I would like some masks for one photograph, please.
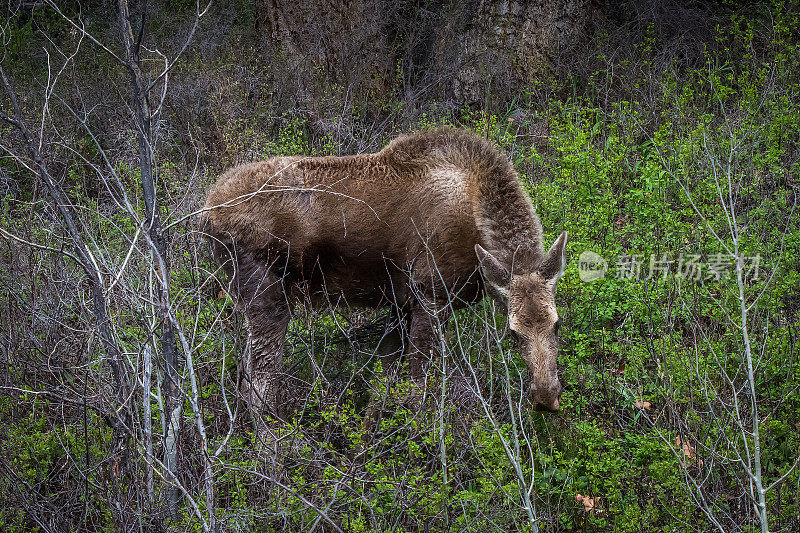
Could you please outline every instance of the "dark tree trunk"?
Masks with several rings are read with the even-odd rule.
[[[263,52],[272,60],[281,59],[291,86],[286,91],[306,97],[321,98],[333,90],[342,90],[350,95],[376,99],[392,92],[413,103],[423,98],[445,99],[458,104],[472,104],[483,101],[490,95],[499,102],[511,99],[520,88],[556,65],[561,55],[572,51],[586,39],[599,12],[591,0],[562,0],[553,2],[514,0],[499,2],[484,0],[460,2],[432,2],[372,0],[294,2],[289,0],[259,0],[257,4],[257,24]]]

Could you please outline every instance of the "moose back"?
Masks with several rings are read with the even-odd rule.
[[[508,311],[509,327],[532,374],[528,391],[536,409],[557,410],[562,387],[557,376],[558,318],[555,302],[556,285],[565,267],[566,232],[562,233],[546,254],[543,248],[541,223],[508,158],[491,143],[470,132],[454,129],[442,129],[398,138],[377,153],[340,157],[282,157],[238,166],[225,172],[207,194],[204,228],[211,238],[214,254],[229,277],[232,290],[248,321],[250,348],[243,363],[242,389],[254,414],[266,410],[276,415],[284,339],[294,306],[302,299],[373,306],[391,305],[397,308],[407,332],[409,369],[414,380],[424,379],[425,362],[440,344],[438,337],[450,311],[489,295]]]

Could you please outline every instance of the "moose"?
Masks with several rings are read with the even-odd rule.
[[[439,348],[442,326],[452,310],[476,302],[486,293],[508,312],[508,327],[532,375],[528,393],[535,409],[557,411],[562,388],[557,373],[558,330],[560,323],[555,303],[556,286],[565,269],[567,233],[563,231],[546,254],[542,244],[542,225],[510,161],[495,145],[473,133],[453,127],[398,137],[377,153],[335,157],[281,157],[237,166],[225,172],[207,193],[204,227],[211,240],[213,253],[230,280],[231,291],[247,319],[250,345],[242,362],[242,391],[252,412],[279,415],[278,392],[286,330],[298,301],[345,302],[349,305],[393,306],[398,312],[408,340],[406,354],[410,376],[417,382],[424,381],[427,361]]]

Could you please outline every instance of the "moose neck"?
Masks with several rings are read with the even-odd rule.
[[[535,271],[542,259],[542,226],[529,197],[523,190],[514,171],[510,164],[505,168],[501,168],[488,175],[484,175],[479,188],[479,197],[474,205],[475,217],[483,247],[493,255],[511,272],[530,272]]]
[[[542,227],[528,196],[522,188],[516,172],[508,157],[492,143],[476,135],[449,128],[443,128],[422,134],[401,137],[393,141],[381,151],[378,157],[399,173],[409,173],[423,168],[444,167],[455,167],[463,172],[467,180],[468,201],[472,206],[473,214],[480,237],[480,244],[501,262],[510,271],[534,271],[542,259]]]

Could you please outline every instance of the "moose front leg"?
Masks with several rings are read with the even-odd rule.
[[[449,314],[446,309],[440,310],[432,314],[421,306],[412,309],[409,330],[411,349],[409,355],[409,371],[414,381],[421,385],[425,383],[431,359],[440,357],[442,352],[442,337]]]

